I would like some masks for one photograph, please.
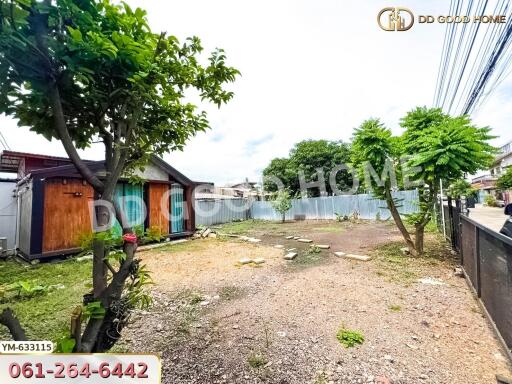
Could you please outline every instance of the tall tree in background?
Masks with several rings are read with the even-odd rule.
[[[300,192],[299,174],[303,173],[306,182],[313,182],[318,180],[318,173],[325,179],[326,191],[330,196],[334,192],[330,184],[330,177],[331,171],[340,165],[349,163],[350,155],[350,146],[342,141],[314,140],[306,140],[296,144],[291,150],[288,158],[277,158],[272,160],[268,167],[264,169],[263,175],[268,178],[265,182],[265,189],[268,191],[276,191],[278,187],[269,176],[277,177],[281,180],[285,188],[289,190],[292,195],[298,195]],[[339,190],[350,190],[352,187],[352,175],[346,171],[339,171],[336,176],[336,185]],[[315,197],[320,195],[320,190],[313,188],[308,191],[310,197]]]
[[[224,89],[224,84],[234,81],[239,71],[226,65],[223,50],[215,50],[204,64],[200,64],[202,48],[198,38],[194,37],[181,44],[176,37],[151,32],[144,10],[111,4],[109,0],[59,0],[55,1],[1,0],[0,5],[0,112],[19,120],[19,126],[27,126],[48,139],[60,140],[73,164],[101,198],[114,204],[114,192],[118,179],[145,165],[152,154],[161,155],[168,151],[181,150],[188,139],[209,126],[206,114],[185,98],[185,91],[195,89],[202,99],[220,105],[230,100],[234,94]],[[95,315],[89,317],[84,332],[80,334],[80,323],[74,333],[75,351],[98,352],[111,348],[116,339],[108,336],[120,332],[119,318],[133,307],[133,299],[139,293],[127,292],[125,281],[140,282],[140,268],[135,256],[136,244],[133,240],[132,229],[126,226],[121,210],[116,206],[116,215],[123,226],[124,238],[123,251],[112,266],[108,260],[108,249],[103,236],[96,236],[94,241],[93,280],[92,301],[98,310]],[[106,178],[99,178],[80,157],[77,150],[86,148],[96,141],[104,143]],[[20,328],[18,321],[7,312],[0,319],[11,327]],[[108,212],[98,211],[97,223],[101,225],[109,222]]]

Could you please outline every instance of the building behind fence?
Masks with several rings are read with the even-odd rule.
[[[390,218],[390,213],[386,206],[385,201],[377,199],[370,194],[362,194],[358,195],[347,195],[297,199],[292,200],[292,207],[286,214],[286,220],[292,220],[299,215],[307,220],[326,219],[336,219],[336,215],[349,216],[356,214],[363,219],[379,219],[386,220]],[[282,215],[272,208],[271,201],[252,201],[244,199],[233,199],[229,200],[196,200],[196,225],[212,225],[251,218],[256,219],[281,221]],[[418,191],[401,191],[393,195],[399,202],[399,211],[405,215],[417,212],[418,208]]]

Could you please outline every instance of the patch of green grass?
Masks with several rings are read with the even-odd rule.
[[[363,334],[358,331],[342,328],[337,333],[336,337],[341,344],[346,348],[350,348],[363,343],[365,339]]]
[[[401,306],[399,305],[390,305],[389,308],[390,311],[394,312],[398,312],[402,310]]]
[[[172,321],[173,322],[172,327],[176,334],[178,341],[189,336],[191,332],[192,325],[198,321],[200,317],[200,311],[199,304],[203,299],[203,295],[197,291],[189,289],[184,289],[174,296],[173,301],[179,301],[179,309]]]
[[[329,226],[325,226],[313,228],[314,231],[324,232],[331,233],[340,233],[344,231],[345,231],[346,228],[341,225],[331,225]]]
[[[425,252],[423,256],[419,257],[415,257],[408,255],[404,255],[400,249],[404,247],[404,243],[400,241],[388,243],[376,248],[372,253],[375,258],[375,263],[378,267],[377,274],[384,277],[389,281],[403,284],[407,286],[422,276],[424,270],[440,265],[453,263],[454,257],[446,247],[446,243],[439,233],[428,233],[425,237]]]
[[[193,251],[197,251],[206,249],[214,239],[202,239],[200,240],[189,240],[184,242],[174,243],[170,243],[167,245],[146,251],[147,252],[159,253],[164,252],[172,252]]]
[[[296,267],[308,267],[317,265],[322,263],[328,260],[328,255],[322,252],[322,250],[316,246],[312,246],[307,248],[302,251],[298,251],[301,253],[288,265]]]
[[[267,360],[265,356],[263,354],[254,352],[249,355],[247,359],[248,363],[251,367],[255,369],[260,368],[267,364]]]
[[[283,234],[285,230],[282,224],[270,221],[262,220],[256,220],[252,219],[248,220],[223,224],[218,231],[221,233],[240,235],[256,232],[264,231],[267,232],[277,232],[282,231]]]
[[[70,259],[65,261],[52,263],[43,263],[33,266],[29,264],[11,260],[0,262],[0,281],[4,284],[10,284],[16,281],[27,281],[46,286],[54,286],[65,285],[62,289],[52,289],[41,295],[23,299],[11,298],[0,305],[0,311],[8,307],[12,309],[26,331],[28,339],[57,341],[61,336],[69,331],[70,316],[74,309],[81,304],[83,295],[91,290],[86,286],[92,282],[92,261],[77,261]],[[0,339],[7,340],[12,339],[5,327],[0,327]]]
[[[223,300],[228,300],[226,301],[233,300],[239,298],[243,295],[243,291],[241,288],[234,286],[225,286],[220,289],[219,294],[220,298]]]

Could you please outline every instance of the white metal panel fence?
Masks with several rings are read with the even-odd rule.
[[[351,216],[356,212],[361,219],[376,219],[378,215],[383,220],[390,218],[390,213],[386,206],[385,201],[377,199],[370,194],[361,194],[359,195],[350,195],[297,199],[292,200],[292,207],[286,214],[286,220],[292,220],[297,215],[304,215],[306,219],[336,219],[336,214]],[[196,200],[196,225],[211,225],[246,219],[281,220],[281,215],[273,209],[269,201],[249,201],[245,199],[235,199],[231,200]],[[399,212],[404,215],[418,212],[418,191],[402,191],[394,193],[395,198],[399,199]]]
[[[211,225],[230,222],[240,220],[245,220],[250,218],[250,202],[246,199],[228,199],[224,200],[197,200],[195,203],[195,211],[196,225]]]
[[[356,212],[361,219],[376,219],[378,215],[383,220],[390,218],[390,213],[386,206],[385,201],[377,199],[370,194],[360,194],[358,195],[346,195],[299,199],[292,200],[292,207],[286,214],[286,219],[291,220],[297,215],[304,215],[306,219],[335,219],[337,214],[351,216]],[[394,193],[394,197],[399,199],[399,212],[402,214],[409,214],[417,212],[418,208],[418,193],[415,191],[402,191]],[[270,202],[266,201],[255,201],[251,206],[251,218],[269,220],[281,220],[281,215],[273,209]]]

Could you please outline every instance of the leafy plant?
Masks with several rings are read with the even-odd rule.
[[[484,196],[484,205],[488,206],[489,207],[497,207],[497,200],[494,195],[488,194]]]
[[[390,305],[389,308],[392,312],[397,312],[401,311],[401,306],[399,305]]]
[[[76,340],[68,336],[64,336],[58,340],[56,344],[56,347],[55,352],[58,353],[71,353],[73,352],[76,345]]]
[[[282,221],[284,224],[285,220],[285,217],[286,213],[292,206],[290,194],[287,190],[281,190],[277,192],[277,193],[274,200],[271,201],[271,204],[274,209],[282,215]]]
[[[199,100],[212,103],[219,107],[231,100],[234,94],[225,88],[226,84],[234,82],[240,73],[237,69],[227,65],[225,52],[218,48],[205,58],[200,39],[192,36],[181,43],[175,36],[152,32],[144,10],[131,8],[128,4],[106,0],[52,0],[31,1],[0,2],[0,113],[17,120],[20,126],[29,127],[49,140],[59,140],[77,171],[101,199],[114,205],[117,216],[120,207],[114,201],[116,186],[121,177],[129,178],[148,163],[153,156],[161,156],[169,151],[182,150],[189,139],[210,127],[206,112],[194,105],[188,96],[191,91],[199,96]],[[134,268],[136,245],[128,235],[122,244],[126,257],[115,266],[108,264],[109,234],[104,238],[97,236],[93,239],[93,297],[104,303],[107,311],[120,303],[127,282]],[[102,352],[113,345],[101,341],[113,339],[108,335],[116,325],[108,320],[91,318],[77,344],[81,353]],[[81,159],[79,151],[99,142],[104,146],[104,170],[109,177],[100,178],[91,164]],[[97,226],[107,226],[110,216],[105,206],[97,206]],[[128,225],[123,232],[134,232]]]
[[[267,359],[262,354],[258,353],[251,353],[248,358],[248,362],[251,367],[256,369],[262,367],[267,364]]]
[[[497,188],[501,190],[501,191],[505,191],[511,189],[512,189],[512,167],[508,167],[505,173],[500,176],[497,181]]]
[[[447,190],[447,195],[453,198],[458,199],[462,197],[475,197],[478,191],[472,187],[470,183],[464,179],[460,179],[450,184]]]
[[[32,297],[43,294],[47,293],[50,287],[38,284],[31,281],[17,281],[8,285],[4,288],[4,292],[16,292],[17,297]]]
[[[158,242],[162,241],[164,237],[163,238],[162,233],[160,227],[156,226],[152,226],[146,230],[144,237],[144,240],[148,242]]]
[[[90,319],[103,319],[105,316],[106,311],[104,307],[100,301],[93,301],[84,305],[82,313],[82,321],[86,321]]]
[[[336,336],[339,342],[346,348],[350,348],[356,346],[354,345],[362,344],[365,340],[363,335],[360,332],[343,328],[341,328],[338,332]]]

